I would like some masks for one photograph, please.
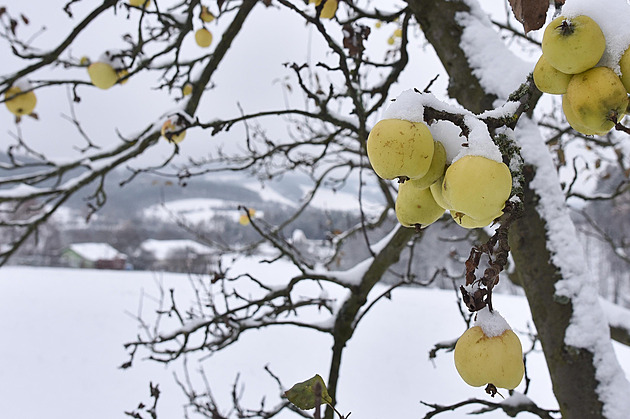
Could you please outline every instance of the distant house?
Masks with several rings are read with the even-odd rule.
[[[127,256],[106,243],[76,243],[71,245],[63,251],[61,258],[65,265],[76,268],[114,269],[125,269],[127,261]]]
[[[151,269],[179,272],[206,273],[214,263],[216,258],[216,253],[212,248],[195,241],[186,239],[162,240],[148,239],[140,244],[140,252],[146,258],[147,253],[152,257]]]

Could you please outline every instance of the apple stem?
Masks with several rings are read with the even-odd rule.
[[[563,36],[568,36],[573,34],[575,29],[574,30],[574,26],[570,20],[566,19],[565,18],[562,22],[556,29],[560,29],[560,34]]]
[[[617,124],[619,115],[617,111],[613,109],[611,110],[610,110],[608,114],[607,119],[615,124]]]

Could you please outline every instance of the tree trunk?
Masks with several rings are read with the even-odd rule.
[[[526,292],[532,314],[543,348],[550,373],[554,391],[564,418],[601,418],[603,405],[597,396],[597,383],[592,354],[585,350],[564,345],[565,332],[572,315],[572,306],[570,302],[556,301],[554,283],[561,279],[557,267],[553,265],[546,244],[546,232],[544,223],[537,212],[536,205],[538,198],[529,187],[534,174],[532,168],[528,168],[526,173],[525,196],[525,216],[510,229],[510,238],[517,274]],[[472,72],[465,53],[460,46],[462,30],[455,18],[455,14],[471,10],[463,1],[449,0],[406,0],[417,20],[421,25],[427,39],[435,49],[449,75],[449,95],[471,111],[479,113],[490,108],[496,97],[485,92]]]
[[[597,382],[591,353],[582,349],[568,346],[564,344],[565,333],[572,315],[572,305],[570,301],[559,300],[555,298],[555,283],[562,279],[556,266],[552,264],[550,254],[546,246],[546,233],[545,224],[536,211],[537,197],[533,191],[525,187],[525,213],[512,227],[509,233],[510,244],[514,260],[517,267],[515,274],[526,294],[540,341],[542,345],[553,385],[553,389],[561,410],[563,418],[602,418],[602,404],[597,396]],[[533,178],[534,169],[528,166],[524,171],[527,186]]]

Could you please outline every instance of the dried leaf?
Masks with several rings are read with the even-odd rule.
[[[343,45],[348,51],[350,56],[359,58],[361,56],[365,48],[363,42],[369,38],[371,30],[369,27],[362,25],[353,26],[352,24],[348,23],[343,26],[342,31],[344,36]]]
[[[526,33],[530,31],[539,29],[544,25],[546,17],[546,13],[549,6],[549,0],[509,0],[512,9],[517,20],[523,24],[525,32]]]
[[[292,388],[285,392],[285,395],[289,401],[299,408],[305,410],[312,409],[324,403],[331,404],[333,399],[329,396],[327,389],[321,376],[316,375],[309,380],[295,384]]]

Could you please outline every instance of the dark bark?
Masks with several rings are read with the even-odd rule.
[[[449,76],[449,83],[448,90],[449,96],[455,99],[463,106],[472,112],[479,113],[492,108],[496,96],[485,92],[478,80],[473,74],[467,58],[460,46],[462,31],[462,27],[458,25],[455,17],[456,13],[469,11],[468,5],[460,1],[408,0],[409,5],[416,19],[420,24],[424,34],[435,50]]]
[[[596,388],[598,384],[595,378],[595,369],[593,365],[593,355],[585,350],[565,345],[564,336],[572,315],[572,306],[571,301],[555,298],[555,283],[561,279],[558,268],[551,263],[551,256],[546,246],[546,231],[545,224],[536,211],[536,203],[538,198],[532,190],[525,188],[525,211],[523,217],[516,222],[510,231],[510,243],[514,260],[517,267],[516,272],[517,278],[525,291],[551,376],[554,391],[564,418],[602,418],[602,404],[597,397]],[[524,172],[527,186],[532,181],[534,173],[533,168],[528,166]]]

